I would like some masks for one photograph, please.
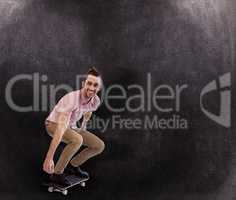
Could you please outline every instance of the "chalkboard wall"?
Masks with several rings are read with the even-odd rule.
[[[102,73],[104,88],[99,94],[103,102],[95,113],[88,129],[104,140],[106,147],[103,153],[85,163],[83,167],[90,172],[92,177],[86,189],[74,188],[69,194],[71,199],[188,199],[221,199],[230,200],[236,197],[236,162],[234,115],[234,92],[235,66],[236,2],[232,0],[122,0],[118,1],[92,0],[88,1],[78,0],[5,0],[0,2],[0,86],[1,90],[0,107],[1,132],[0,137],[0,199],[37,199],[63,198],[60,194],[49,194],[41,185],[41,180],[45,175],[42,166],[50,141],[44,126],[44,121],[57,101],[69,91],[79,89],[81,82],[80,75],[84,75],[90,66],[95,66]],[[140,120],[141,125],[137,127],[124,125],[122,120]],[[151,124],[144,120],[158,119],[158,124]],[[115,99],[108,99],[108,95],[121,96]],[[144,100],[137,96],[133,99],[134,95],[140,95],[142,89]],[[110,122],[105,128],[99,121]],[[168,118],[170,127],[163,126]],[[56,159],[64,145],[58,149]],[[115,124],[111,124],[112,120],[118,120]]]

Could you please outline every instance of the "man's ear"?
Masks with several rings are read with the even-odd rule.
[[[104,81],[100,80],[100,83],[98,91],[101,91],[103,88],[103,82]]]
[[[82,87],[86,86],[85,85],[85,81],[82,81]]]

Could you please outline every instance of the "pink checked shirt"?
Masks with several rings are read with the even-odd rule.
[[[59,101],[55,106],[49,115],[46,120],[47,121],[57,122],[58,117],[58,113],[63,112],[69,114],[69,120],[66,124],[66,125],[76,129],[76,123],[79,119],[80,120],[84,113],[89,112],[91,112],[97,110],[97,109],[100,104],[100,100],[98,96],[96,94],[95,96],[91,98],[89,102],[82,97],[80,89],[75,91],[69,92],[69,93],[62,97]]]

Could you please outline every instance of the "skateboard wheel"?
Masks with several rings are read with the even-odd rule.
[[[48,192],[53,192],[53,187],[48,187]]]
[[[87,186],[86,185],[85,182],[82,182],[80,185],[83,187]]]
[[[68,190],[64,190],[62,193],[64,194],[62,195],[67,195],[68,194]]]

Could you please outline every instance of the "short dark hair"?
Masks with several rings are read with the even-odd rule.
[[[98,77],[100,76],[100,74],[96,68],[95,67],[91,67],[88,71],[87,73],[88,75],[92,75]]]

